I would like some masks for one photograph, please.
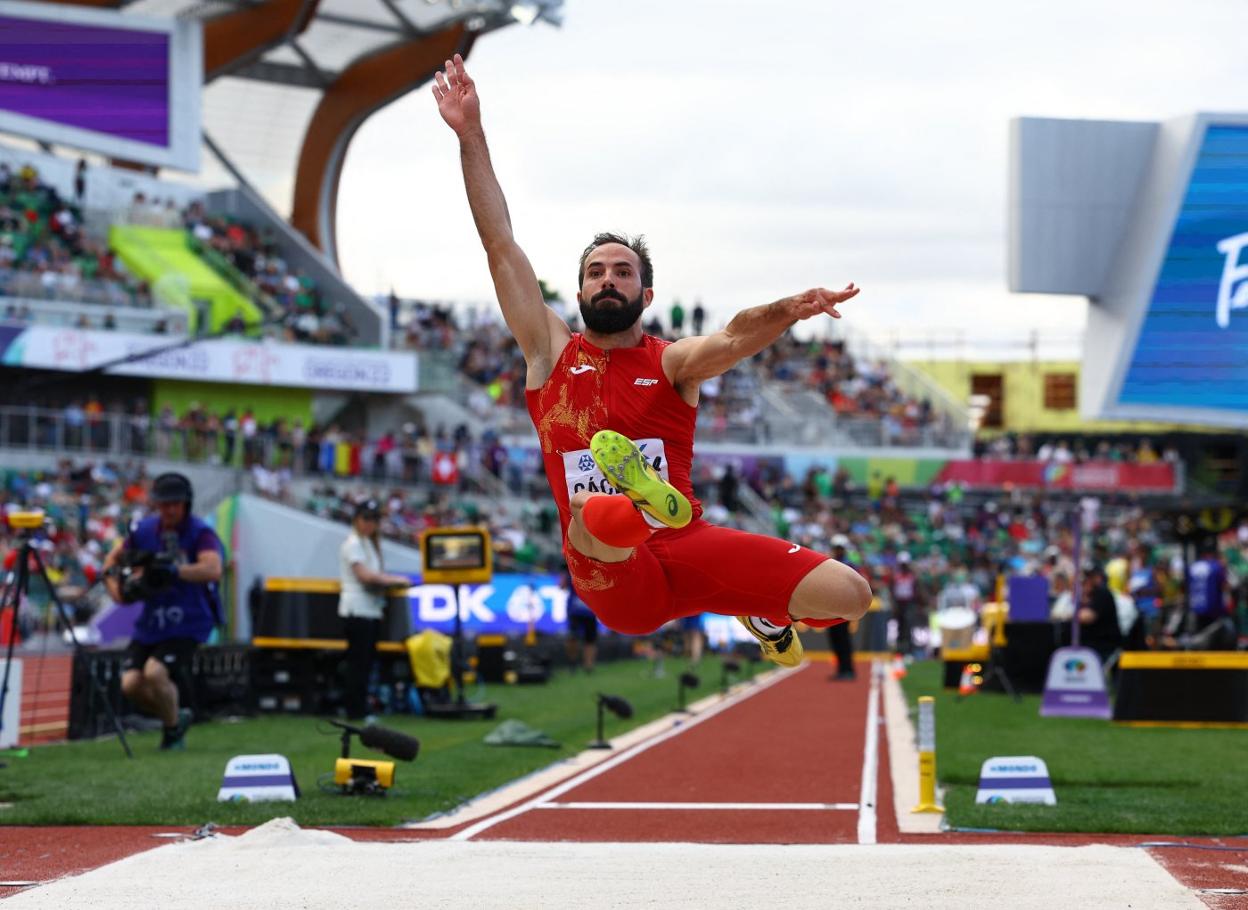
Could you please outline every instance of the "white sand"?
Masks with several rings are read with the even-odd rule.
[[[1054,907],[1188,908],[1204,910],[1204,905],[1139,848],[990,846],[750,846],[480,842],[358,843],[333,833],[302,830],[288,819],[276,819],[243,835],[166,845],[81,875],[24,892],[4,901],[5,910],[71,910],[75,908],[191,910],[317,908],[522,910],[628,908],[678,908],[820,910],[831,907],[906,907],[959,910],[974,906],[1047,910]]]

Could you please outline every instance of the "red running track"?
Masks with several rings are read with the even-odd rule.
[[[869,673],[862,673],[855,682],[830,682],[827,664],[809,664],[769,685],[741,693],[746,696],[718,714],[714,705],[661,741],[601,773],[591,770],[589,779],[550,798],[533,800],[525,811],[485,828],[471,826],[459,835],[482,839],[624,842],[667,841],[710,843],[859,843],[860,801],[864,771]],[[879,774],[887,759],[881,743],[869,790],[879,792],[880,816],[895,832],[888,776]],[[741,804],[772,804],[775,808],[735,808]]]

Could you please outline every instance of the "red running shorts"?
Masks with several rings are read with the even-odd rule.
[[[672,620],[705,612],[729,616],[746,615],[761,617],[781,626],[792,622],[787,609],[794,589],[805,575],[830,557],[781,539],[713,525],[698,518],[683,529],[657,532],[641,545],[624,562],[606,563],[580,553],[564,538],[564,552],[575,589],[603,624],[620,634],[647,635]]]

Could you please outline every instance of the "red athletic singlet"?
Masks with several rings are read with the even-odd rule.
[[[611,429],[633,439],[663,476],[690,499],[695,520],[702,514],[701,504],[694,498],[690,477],[697,409],[685,403],[662,370],[662,352],[670,342],[645,334],[639,346],[601,351],[576,332],[561,352],[547,381],[538,389],[526,389],[527,406],[539,438],[546,474],[559,509],[562,528],[565,536],[570,519],[570,494],[580,491],[616,493],[589,456],[590,438],[600,429]]]

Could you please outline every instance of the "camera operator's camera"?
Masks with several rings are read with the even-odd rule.
[[[122,562],[113,570],[119,579],[123,603],[132,603],[145,600],[170,588],[177,579],[177,570],[176,561],[168,552],[155,554],[147,551],[137,551],[123,554]]]

